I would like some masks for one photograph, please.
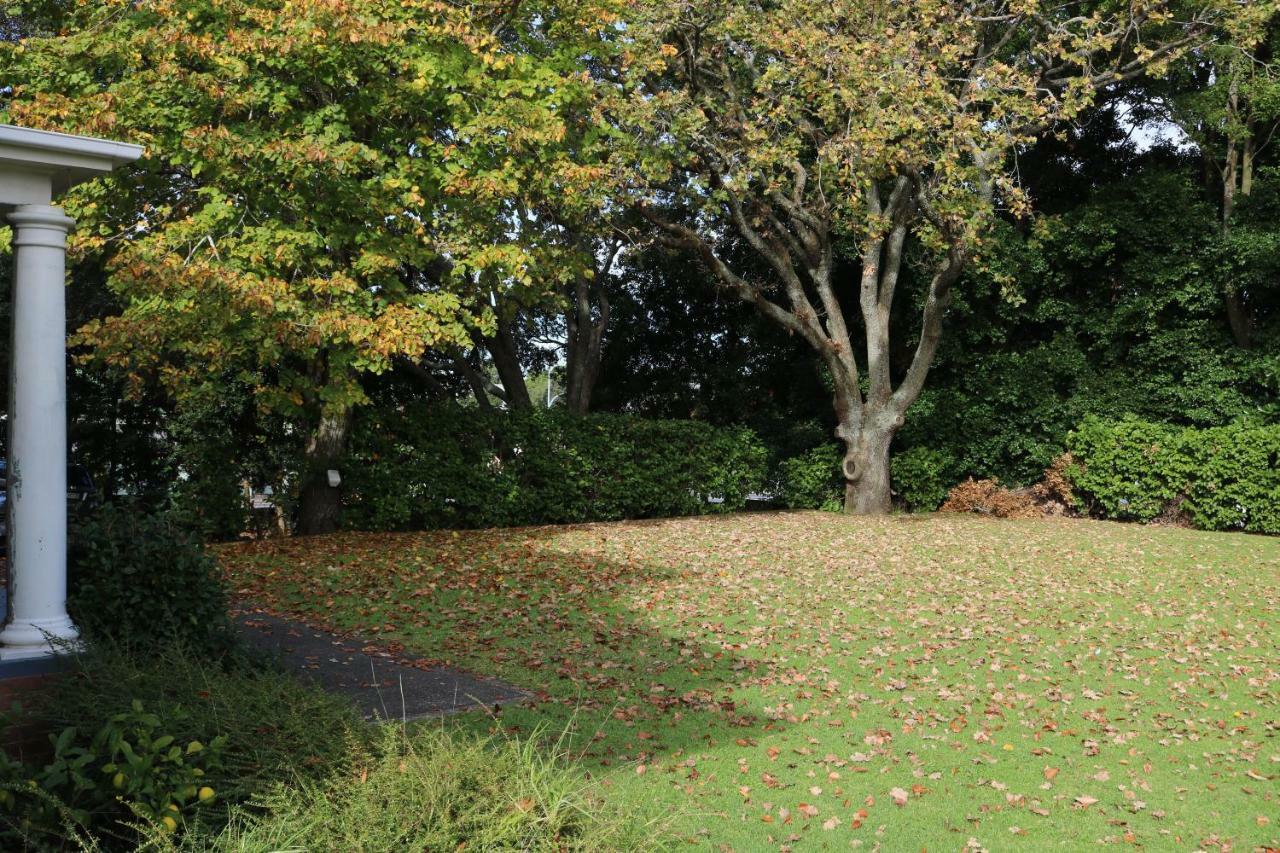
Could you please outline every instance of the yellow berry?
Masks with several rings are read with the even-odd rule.
[[[211,787],[206,786],[199,788],[198,797],[200,802],[205,802],[211,799],[216,795],[214,791]]]
[[[177,821],[172,817],[167,815],[162,818],[162,823],[166,830],[171,832],[177,829]]]

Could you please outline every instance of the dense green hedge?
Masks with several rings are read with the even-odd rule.
[[[1068,447],[1076,461],[1069,472],[1078,496],[1092,512],[1112,518],[1145,521],[1172,514],[1183,515],[1199,528],[1280,534],[1280,425],[1238,424],[1202,429],[1176,427],[1132,418],[1116,421],[1088,418],[1068,436]]]
[[[345,474],[345,523],[352,528],[380,530],[502,526],[675,516],[742,509],[748,494],[764,484],[767,453],[755,435],[747,429],[714,427],[704,422],[648,420],[626,415],[600,414],[579,417],[551,410],[525,413],[487,412],[455,406],[409,407],[399,412],[372,412],[358,424],[353,440],[354,462]]]
[[[781,461],[778,466],[775,489],[776,498],[781,505],[790,509],[818,509],[837,513],[841,509],[844,495],[844,485],[841,469],[842,451],[838,445],[829,443],[818,446],[807,452]]]
[[[68,562],[68,610],[88,640],[105,640],[139,652],[180,643],[192,652],[213,655],[229,650],[233,643],[233,631],[228,615],[228,598],[217,563],[193,533],[168,514],[148,513],[131,504],[105,504],[73,531]]]

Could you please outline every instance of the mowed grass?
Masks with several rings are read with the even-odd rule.
[[[867,520],[816,513],[771,514],[493,531],[338,536],[231,546],[220,552],[236,590],[283,612],[406,647],[407,652],[511,680],[540,694],[535,706],[453,718],[446,725],[571,733],[583,769],[604,781],[619,802],[668,818],[673,842],[725,850],[1075,850],[1107,843],[1155,850],[1280,848],[1280,539],[1074,520],[1010,521],[944,515]]]

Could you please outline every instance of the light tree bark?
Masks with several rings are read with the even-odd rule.
[[[806,208],[807,173],[795,162],[791,189],[763,195],[738,191],[717,174],[715,187],[722,193],[736,232],[768,265],[781,284],[783,300],[773,300],[764,286],[736,273],[720,255],[716,242],[694,229],[646,208],[644,213],[663,230],[665,242],[697,254],[724,287],[755,306],[762,315],[805,340],[818,355],[832,378],[836,436],[844,445],[845,513],[878,515],[891,509],[890,446],[911,405],[918,399],[941,339],[942,322],[952,289],[968,257],[966,237],[932,209],[927,182],[917,174],[901,174],[868,188],[864,202],[870,215],[885,222],[883,230],[867,237],[863,245],[857,294],[864,348],[865,376],[861,373],[835,275],[834,250],[829,220],[819,212]],[[896,387],[893,382],[890,319],[901,275],[906,241],[914,223],[926,218],[951,243],[932,272],[921,309],[919,337],[912,358]],[[977,154],[983,174],[979,191],[989,201],[993,191],[984,155]]]

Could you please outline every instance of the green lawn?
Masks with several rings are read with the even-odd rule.
[[[413,653],[511,680],[541,693],[535,708],[503,710],[499,725],[520,732],[571,729],[585,770],[604,780],[619,802],[669,816],[673,837],[714,849],[1026,850],[1075,849],[1110,843],[1156,850],[1280,848],[1280,539],[1084,521],[1001,521],[954,515],[859,520],[817,512],[477,532],[339,536],[232,546],[221,552],[236,590],[285,612],[403,645]],[[483,728],[499,724],[479,714],[448,723]]]

